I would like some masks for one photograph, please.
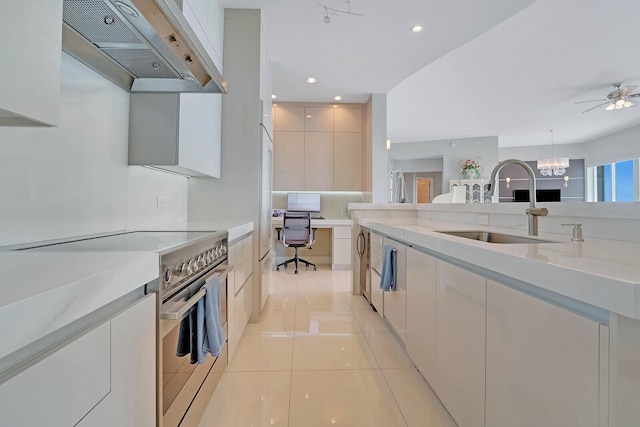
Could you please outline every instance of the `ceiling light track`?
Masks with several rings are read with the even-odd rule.
[[[329,24],[331,21],[331,17],[336,17],[344,14],[345,15],[359,16],[361,17],[365,15],[351,11],[351,0],[346,0],[347,6],[346,10],[334,8],[321,3],[317,1],[314,1],[325,10],[325,15],[323,19],[324,23]]]

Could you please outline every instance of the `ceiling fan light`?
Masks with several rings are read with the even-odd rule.
[[[615,103],[609,103],[605,108],[606,111],[610,111],[615,109],[616,106]]]
[[[625,100],[623,99],[617,99],[615,102],[616,106],[620,106],[624,104],[625,102]]]
[[[623,104],[616,104],[615,107],[616,110],[624,108]]]
[[[630,101],[626,101],[623,105],[623,107],[626,107],[624,108],[630,107],[634,105],[635,104]]]

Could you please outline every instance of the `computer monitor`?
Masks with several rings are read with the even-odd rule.
[[[287,210],[294,212],[320,212],[321,205],[320,202],[320,193],[291,193],[291,192],[287,194]]]

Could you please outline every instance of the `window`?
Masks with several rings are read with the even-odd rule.
[[[635,197],[637,184],[634,179],[634,167],[638,160],[628,160],[620,162],[602,165],[594,168],[595,178],[595,189],[596,201],[605,202],[615,202],[634,201]]]

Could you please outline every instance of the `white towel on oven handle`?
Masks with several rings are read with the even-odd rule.
[[[205,296],[198,301],[197,306],[197,343],[198,363],[204,363],[208,352],[215,356],[220,355],[225,342],[225,338],[221,319],[220,300],[220,280],[217,276],[206,282],[203,287],[207,290]]]

